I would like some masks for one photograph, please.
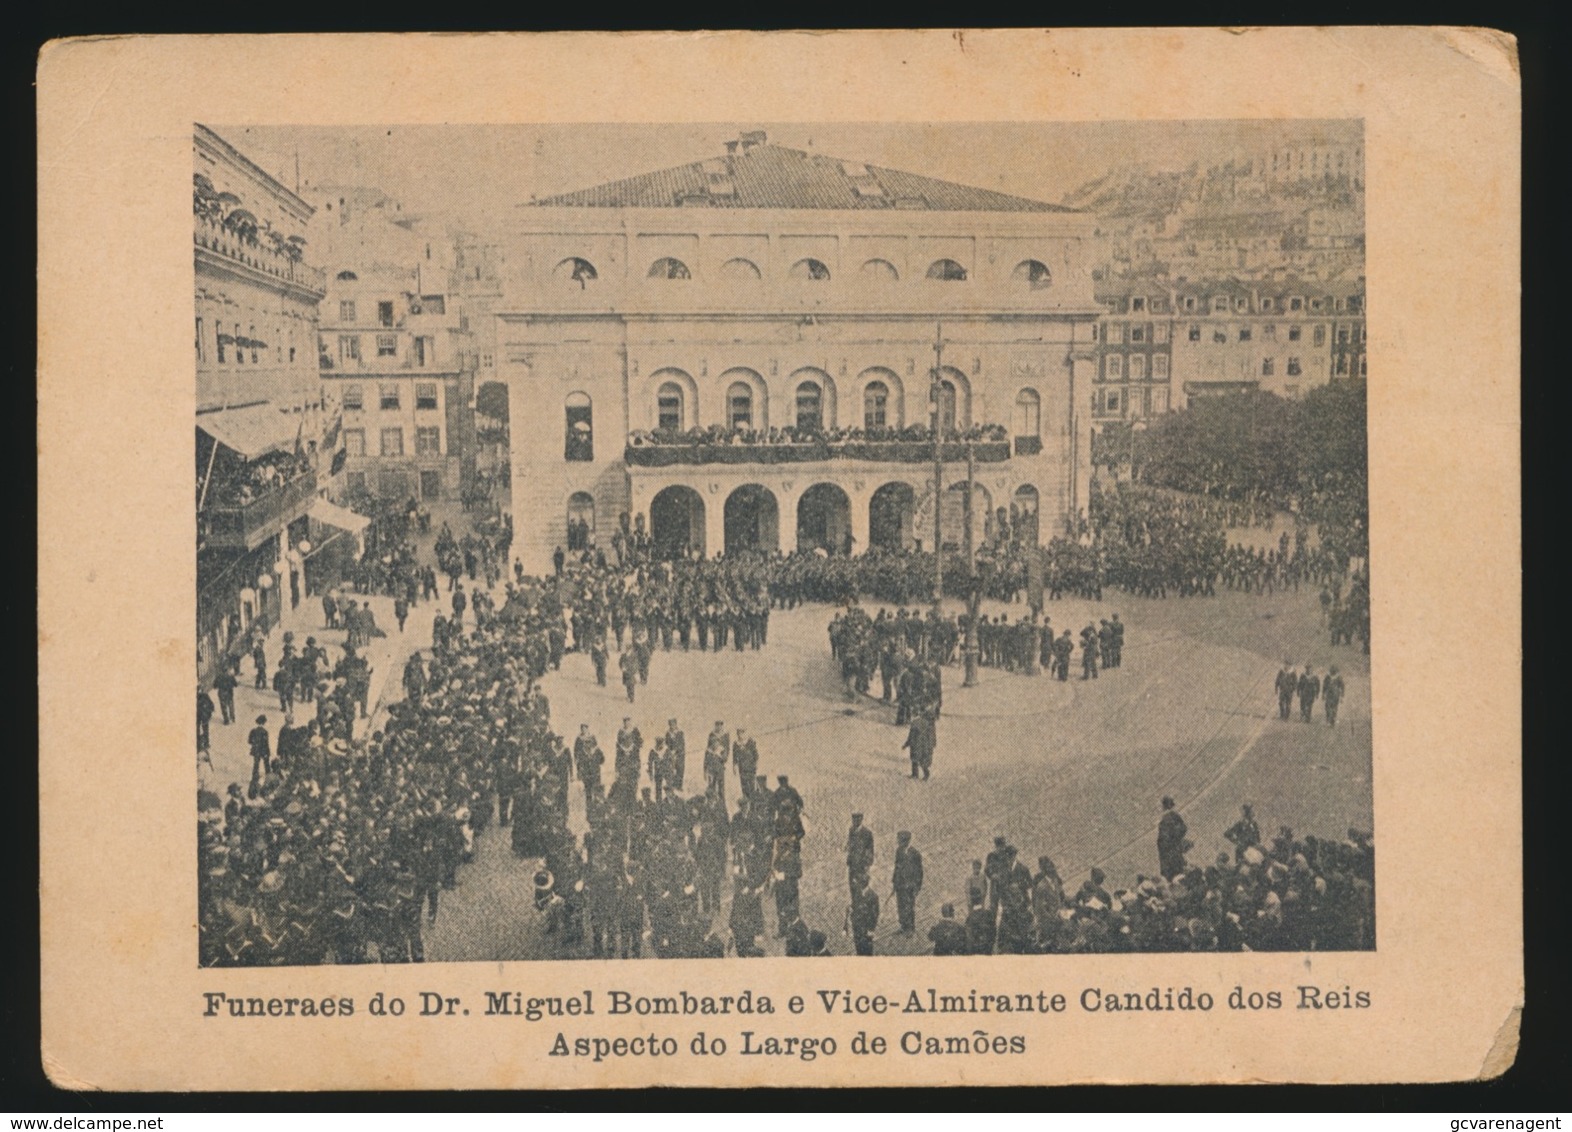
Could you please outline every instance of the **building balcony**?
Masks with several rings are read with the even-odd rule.
[[[231,505],[209,505],[199,513],[199,542],[207,548],[237,551],[252,550],[306,511],[317,492],[317,471],[310,470],[246,503]]]
[[[245,240],[207,217],[194,215],[194,245],[212,255],[321,295],[326,290],[326,271],[301,262],[262,243]]]
[[[623,456],[630,467],[649,468],[681,466],[805,464],[839,460],[891,464],[930,465],[935,459],[935,442],[930,438],[871,439],[852,436],[801,440],[759,440],[738,438],[738,434],[700,439],[659,440],[644,432],[631,435]],[[969,452],[979,464],[1001,463],[1011,458],[1011,443],[1002,430],[995,427],[979,430],[982,435],[968,439],[954,436],[938,445],[938,457],[945,463],[965,462]]]

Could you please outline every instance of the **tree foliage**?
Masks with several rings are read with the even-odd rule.
[[[500,382],[487,382],[478,387],[476,399],[476,411],[480,414],[505,423],[509,418],[509,403],[507,386]]]

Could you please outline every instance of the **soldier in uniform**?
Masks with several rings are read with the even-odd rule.
[[[1055,675],[1059,681],[1067,681],[1071,656],[1074,648],[1069,629],[1066,629],[1054,643],[1053,648]]]
[[[929,930],[928,937],[934,948],[932,954],[936,956],[952,956],[968,954],[968,936],[965,927],[956,921],[954,904],[946,903],[941,907],[941,919]]]
[[[197,732],[197,750],[199,754],[208,755],[210,751],[210,721],[216,710],[212,697],[199,683],[196,690]],[[212,760],[208,758],[209,766]]]
[[[599,793],[601,789],[601,769],[604,762],[604,756],[594,738],[589,731],[589,724],[581,724],[580,733],[575,739],[574,750],[574,759],[578,775],[585,787],[586,797]]]
[[[621,681],[625,688],[627,700],[631,703],[635,701],[635,690],[638,679],[639,664],[635,652],[630,650],[622,652],[619,658],[619,664],[621,672]]]
[[[743,729],[739,727],[736,731],[732,752],[733,762],[740,781],[741,794],[751,797],[754,792],[758,760],[759,756],[756,744],[751,738],[746,738]]]
[[[802,873],[801,838],[792,836],[778,836],[774,839],[773,886],[779,933],[783,936],[788,935],[788,928],[795,922],[800,924],[800,880]]]
[[[996,925],[996,914],[982,903],[974,903],[970,909],[965,924],[965,930],[967,938],[967,953],[974,955],[992,955],[994,948]]]
[[[736,877],[730,912],[729,923],[737,956],[741,958],[760,957],[764,954],[757,944],[765,928],[761,901],[762,889],[751,886],[740,868]]]
[[[1285,721],[1289,719],[1294,698],[1297,692],[1298,684],[1290,662],[1285,660],[1276,678],[1275,688],[1278,698],[1279,719]]]
[[[936,729],[935,722],[928,712],[923,711],[916,714],[911,722],[908,736],[902,748],[909,750],[911,766],[911,778],[920,778],[925,781],[930,778],[932,761],[936,742]]]
[[[1081,641],[1082,681],[1098,678],[1099,645],[1097,631],[1090,623],[1082,630]]]
[[[924,883],[922,854],[911,845],[912,834],[908,831],[898,831],[897,844],[892,880],[893,891],[896,899],[901,934],[910,935],[915,931],[915,910],[916,898]]]
[[[1112,646],[1111,667],[1122,667],[1122,653],[1124,642],[1125,625],[1121,621],[1117,612],[1112,615],[1111,625],[1112,635]]]
[[[1345,684],[1337,666],[1332,666],[1322,684],[1322,691],[1326,721],[1329,726],[1335,726],[1339,707],[1345,693]]]
[[[1185,840],[1188,826],[1176,810],[1173,798],[1165,796],[1161,803],[1163,811],[1157,833],[1157,843],[1160,873],[1166,879],[1171,880],[1185,871]]]
[[[236,721],[235,690],[238,682],[230,661],[226,660],[220,665],[220,670],[213,682],[214,689],[217,694],[220,712],[221,724],[228,725]]]
[[[1235,846],[1235,864],[1241,863],[1247,850],[1260,844],[1260,829],[1253,816],[1253,808],[1249,803],[1241,806],[1241,819],[1224,832],[1224,838]]]
[[[1312,717],[1312,709],[1321,689],[1320,679],[1314,675],[1311,666],[1307,665],[1303,673],[1299,678],[1297,688],[1299,698],[1301,718],[1302,722],[1309,723]]]
[[[607,686],[607,668],[609,660],[604,631],[598,630],[592,633],[590,644],[590,654],[595,669],[597,685],[601,687]]]
[[[987,883],[988,911],[996,915],[1002,898],[1004,881],[1009,869],[1014,852],[1004,836],[995,836],[993,849],[987,854],[984,873]]]

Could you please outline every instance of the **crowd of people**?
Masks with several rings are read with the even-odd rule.
[[[207,485],[203,505],[206,509],[245,506],[278,490],[312,469],[311,459],[305,453],[295,454],[276,451],[261,459],[241,465],[230,477],[218,479]],[[202,493],[203,485],[199,480],[198,493]]]
[[[915,425],[899,428],[884,426],[830,427],[808,423],[767,428],[710,426],[684,430],[672,429],[636,430],[629,434],[629,446],[696,447],[710,445],[756,445],[835,444],[860,441],[883,442],[933,443],[935,430],[927,425]],[[941,439],[945,442],[1003,442],[1009,439],[1008,431],[1003,425],[975,425],[964,429],[954,428],[944,429]]]
[[[1266,842],[1249,804],[1223,836],[1234,848],[1206,864],[1190,863],[1188,829],[1171,798],[1165,798],[1157,835],[1158,869],[1115,888],[1099,866],[1077,887],[1065,882],[1049,855],[1038,856],[1035,871],[1005,836],[997,836],[985,857],[972,860],[960,915],[955,900],[945,901],[927,934],[935,955],[1213,951],[1324,951],[1374,949],[1374,843],[1370,833],[1350,829],[1342,840],[1297,836],[1286,826]],[[850,914],[858,954],[873,954],[871,933],[878,920],[877,897],[858,899],[858,893],[871,895],[868,870],[874,856],[874,834],[856,813],[847,840],[847,873],[854,897]],[[890,884],[899,908],[901,935],[913,934],[915,902],[924,882],[921,855],[905,830],[899,833]]]

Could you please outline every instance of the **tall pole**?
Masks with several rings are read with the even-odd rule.
[[[975,473],[975,453],[973,440],[969,436],[966,442],[967,460],[967,493],[965,503],[965,544],[968,566],[968,621],[965,638],[963,687],[976,687],[978,677],[979,645],[978,619],[980,612],[980,594],[977,575],[974,521]]]
[[[941,401],[942,381],[942,323],[936,325],[936,337],[934,346],[936,359],[931,381],[930,394],[934,451],[934,534],[935,578],[934,611],[942,615],[943,585],[942,494],[943,489],[942,476]]]

